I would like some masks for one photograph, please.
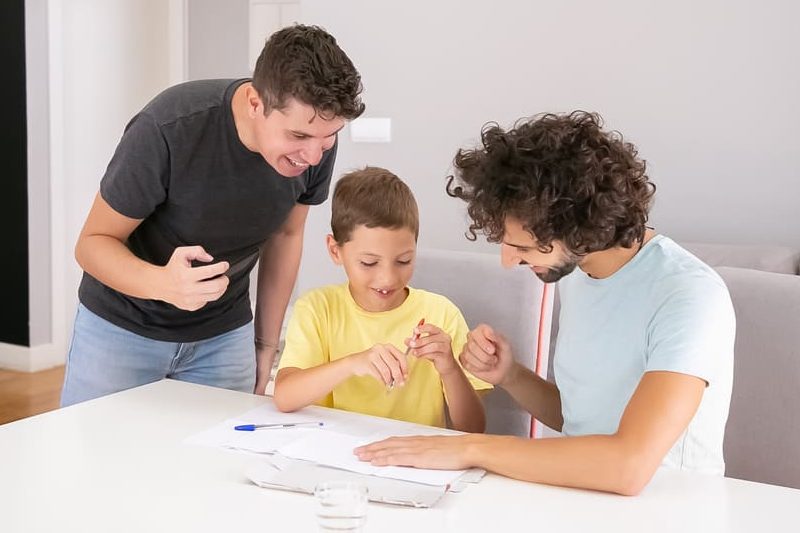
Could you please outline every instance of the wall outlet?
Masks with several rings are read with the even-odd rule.
[[[391,118],[358,118],[350,123],[350,133],[352,142],[375,143],[387,143],[391,142]]]

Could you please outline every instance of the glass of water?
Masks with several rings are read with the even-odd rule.
[[[366,520],[368,493],[367,487],[361,483],[342,481],[333,481],[317,484],[314,492],[317,503],[317,513],[318,523],[321,531],[347,531],[358,532],[362,530]]]

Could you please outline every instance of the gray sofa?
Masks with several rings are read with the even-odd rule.
[[[800,251],[778,246],[752,246],[707,244],[686,242],[683,246],[718,271],[728,286],[737,316],[733,392],[724,445],[726,475],[730,477],[800,488],[800,274]]]

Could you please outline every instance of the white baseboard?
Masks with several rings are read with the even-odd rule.
[[[12,370],[24,372],[35,372],[58,366],[65,364],[66,352],[66,347],[53,344],[45,344],[32,347],[29,347],[0,343],[0,368],[8,370]]]

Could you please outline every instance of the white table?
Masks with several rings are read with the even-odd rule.
[[[277,532],[316,531],[313,496],[259,488],[247,481],[242,472],[253,456],[181,444],[186,437],[266,402],[268,398],[167,380],[81,404],[0,426],[0,531],[7,533],[24,531],[63,532]],[[742,531],[799,530],[800,490],[707,476],[661,470],[640,496],[634,498],[520,482],[493,475],[457,494],[448,494],[434,509],[411,509],[370,503],[366,531],[414,533],[437,531],[493,533],[503,531],[608,531],[613,533],[651,531]]]

